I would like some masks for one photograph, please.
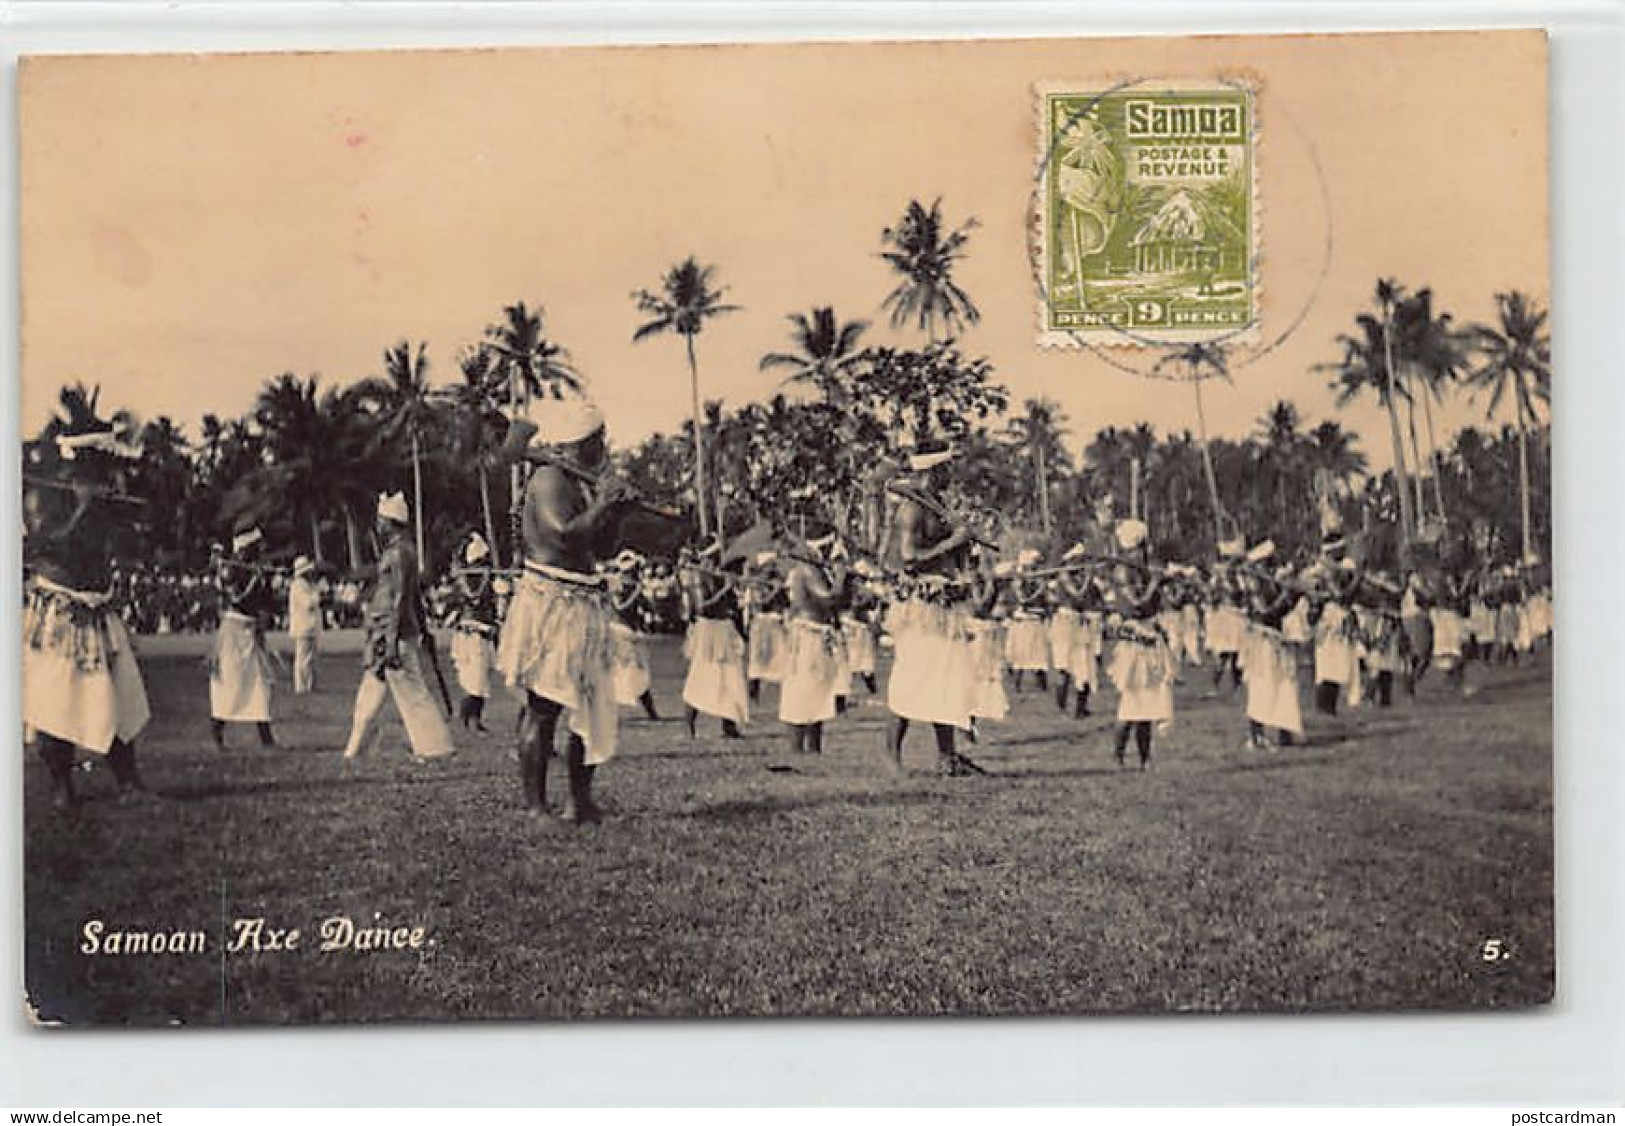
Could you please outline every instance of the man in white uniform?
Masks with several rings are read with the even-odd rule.
[[[288,596],[288,627],[293,646],[293,689],[296,694],[308,694],[314,690],[319,635],[321,630],[321,593],[312,578],[315,566],[309,558],[300,555],[294,562]]]

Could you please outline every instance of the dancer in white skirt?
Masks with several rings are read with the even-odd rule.
[[[1378,572],[1366,575],[1356,610],[1361,632],[1361,643],[1365,656],[1365,668],[1372,682],[1372,695],[1380,708],[1391,707],[1394,678],[1404,674],[1403,631],[1399,615],[1400,587],[1393,580]]]
[[[1433,660],[1444,674],[1448,683],[1457,688],[1464,687],[1467,657],[1469,597],[1464,584],[1449,572],[1440,572],[1438,580],[1438,596],[1430,610],[1433,639]]]
[[[459,719],[465,729],[471,726],[481,732],[487,731],[482,716],[490,693],[491,672],[496,656],[495,642],[498,631],[498,623],[495,576],[490,565],[490,547],[478,532],[470,534],[461,551],[462,566],[456,572],[453,593],[456,603],[451,655],[462,697],[459,709]]]
[[[617,703],[624,707],[639,706],[650,721],[658,721],[660,717],[652,692],[652,682],[647,641],[642,632],[642,604],[641,557],[630,549],[622,551],[605,571],[611,605],[616,615],[614,626],[614,683]]]
[[[313,692],[316,685],[316,666],[322,622],[321,592],[311,577],[316,569],[309,557],[300,556],[294,561],[287,599],[288,630],[293,644],[293,689],[296,696]]]
[[[800,557],[789,561],[784,583],[788,601],[788,657],[781,686],[779,719],[791,728],[793,750],[798,753],[821,753],[823,725],[839,712],[838,700],[848,689],[850,680],[845,637],[837,616],[847,600],[849,573],[843,562],[829,562],[826,554],[834,536],[825,536],[809,541]]]
[[[1241,660],[1246,691],[1246,713],[1249,723],[1248,748],[1269,749],[1268,733],[1274,730],[1278,745],[1289,746],[1302,737],[1304,732],[1297,680],[1297,654],[1283,632],[1284,623],[1300,600],[1299,593],[1263,571],[1251,571],[1242,588],[1248,600],[1249,611]],[[1249,553],[1248,562],[1256,567],[1272,557],[1274,544],[1267,541]]]
[[[904,743],[910,722],[930,723],[934,732],[939,771],[952,777],[986,773],[978,765],[958,752],[955,746],[955,730],[969,731],[976,693],[970,617],[964,584],[958,579],[973,538],[965,529],[950,527],[944,508],[933,493],[941,484],[939,469],[954,456],[945,442],[930,440],[918,444],[907,457],[911,475],[887,486],[896,503],[890,539],[907,582],[888,611],[886,626],[894,641],[894,658],[886,699],[894,717],[888,729],[887,749],[895,768],[901,771]]]
[[[533,812],[548,813],[548,768],[559,718],[565,717],[569,732],[566,754],[569,790],[561,818],[576,825],[598,821],[601,814],[592,794],[595,771],[617,751],[618,711],[614,687],[614,614],[595,568],[598,561],[613,555],[622,505],[633,495],[617,478],[596,476],[607,461],[603,415],[585,398],[537,398],[525,418],[512,421],[503,457],[523,457],[536,463],[525,488],[522,512],[523,565],[498,646],[498,667],[509,686],[524,691],[526,702],[519,730],[519,761],[522,799]]]
[[[1074,619],[1066,632],[1065,664],[1057,672],[1057,703],[1064,711],[1066,704],[1065,692],[1069,684],[1073,692],[1072,716],[1077,719],[1089,718],[1092,695],[1099,688],[1099,670],[1105,644],[1106,625],[1104,592],[1097,574],[1091,570],[1064,573],[1056,578],[1056,601],[1069,611]]]
[[[1021,692],[1025,674],[1032,673],[1040,691],[1047,691],[1051,660],[1051,650],[1048,631],[1049,611],[1048,585],[1042,577],[1032,577],[1027,574],[1041,557],[1035,550],[1020,553],[1007,580],[1008,589],[1014,605],[1006,623],[1006,662],[1012,674],[1014,690]]]
[[[746,649],[738,602],[737,574],[713,566],[711,562],[721,557],[721,544],[715,542],[700,553],[699,562],[686,568],[685,588],[690,606],[690,621],[683,649],[688,667],[682,694],[685,705],[685,721],[690,738],[696,737],[698,716],[702,713],[720,718],[723,738],[740,739],[740,727],[749,720],[749,699],[746,672]]]
[[[393,698],[409,739],[412,755],[419,760],[438,759],[453,753],[452,737],[438,702],[423,679],[421,654],[425,629],[418,560],[407,535],[411,520],[404,496],[398,493],[380,497],[375,524],[381,548],[374,579],[364,598],[363,673],[354,704],[351,729],[342,756],[347,761],[357,759],[365,749],[375,721],[387,698]]]
[[[785,673],[788,654],[788,637],[785,619],[786,599],[783,577],[779,572],[777,553],[767,551],[756,554],[742,580],[741,601],[747,624],[747,676],[749,700],[758,701],[762,682],[780,684]]]
[[[209,665],[209,685],[212,738],[217,749],[225,750],[224,733],[226,723],[251,723],[256,726],[261,746],[275,746],[271,725],[271,706],[275,664],[265,641],[265,630],[277,602],[270,581],[270,569],[261,562],[263,537],[258,527],[237,533],[232,540],[232,556],[222,562],[218,578],[223,608]]]
[[[971,596],[972,616],[970,627],[975,689],[971,710],[972,716],[971,739],[976,742],[979,737],[976,723],[980,720],[1001,721],[1009,715],[1009,700],[1005,685],[1006,655],[1007,651],[1006,622],[997,615],[1001,590],[1012,573],[996,566],[990,571],[982,570],[974,582]]]
[[[1118,547],[1129,560],[1116,568],[1113,594],[1118,617],[1108,632],[1112,643],[1107,673],[1118,694],[1117,731],[1113,751],[1120,767],[1126,764],[1126,751],[1131,734],[1135,741],[1141,770],[1148,770],[1152,761],[1154,725],[1171,723],[1174,715],[1173,684],[1176,670],[1170,644],[1159,623],[1161,576],[1144,564],[1148,527],[1138,519],[1120,521],[1116,534]]]
[[[1360,633],[1355,611],[1355,597],[1361,580],[1353,561],[1345,559],[1338,562],[1327,577],[1329,588],[1314,615],[1314,651],[1315,707],[1320,714],[1336,716],[1340,696],[1347,691],[1349,707],[1358,707],[1362,697],[1363,679],[1360,674]]]
[[[878,640],[874,619],[875,597],[870,583],[861,578],[853,584],[848,608],[840,617],[846,641],[848,662],[853,680],[861,682],[870,696],[877,694]],[[858,574],[863,560],[853,567],[854,574]]]
[[[1241,679],[1239,655],[1246,628],[1245,599],[1236,577],[1230,569],[1230,564],[1241,556],[1245,544],[1238,540],[1225,540],[1218,544],[1219,559],[1210,583],[1203,630],[1208,650],[1215,658],[1212,682],[1213,690],[1216,694],[1228,673],[1230,680],[1230,692],[1234,692]]]
[[[150,719],[149,705],[129,633],[111,602],[111,557],[123,532],[127,509],[112,490],[121,466],[135,454],[114,440],[110,425],[101,423],[65,429],[25,446],[23,559],[28,575],[22,625],[22,709],[24,724],[49,772],[54,807],[68,815],[78,808],[73,782],[75,747],[107,761],[124,800],[146,793],[136,762],[135,740]]]

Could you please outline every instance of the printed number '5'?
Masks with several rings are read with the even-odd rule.
[[[1502,960],[1507,956],[1504,950],[1503,940],[1498,938],[1492,938],[1484,941],[1481,946],[1481,957],[1484,962],[1496,962]]]

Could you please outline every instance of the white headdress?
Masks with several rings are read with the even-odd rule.
[[[465,565],[472,565],[490,557],[489,545],[480,533],[474,532],[470,537],[463,551],[463,560]]]
[[[530,403],[525,419],[537,429],[530,442],[532,447],[566,445],[584,440],[605,427],[604,415],[592,402],[584,397],[576,396],[555,399],[549,396],[539,396]]]
[[[922,439],[907,450],[909,468],[915,472],[923,472],[954,458],[954,450],[947,441],[939,439]]]
[[[308,573],[314,570],[314,564],[308,556],[300,555],[294,561],[292,568],[292,576],[296,578]]]
[[[1148,535],[1148,528],[1144,522],[1134,519],[1120,521],[1116,528],[1115,537],[1120,550],[1132,551],[1144,544]]]
[[[239,553],[262,541],[263,537],[261,530],[257,527],[244,530],[234,535],[232,542],[232,553]]]
[[[410,524],[410,512],[403,493],[398,492],[380,495],[377,510],[378,517],[389,520],[402,525]]]

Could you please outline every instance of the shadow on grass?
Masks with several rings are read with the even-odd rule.
[[[891,793],[842,792],[798,796],[776,795],[753,799],[734,799],[670,812],[663,815],[672,819],[729,822],[738,822],[771,817],[800,810],[830,807],[853,808],[903,808],[939,804],[949,799],[941,793],[914,790]]]
[[[1272,756],[1243,762],[1220,763],[1214,773],[1224,774],[1262,772],[1295,771],[1306,768],[1320,769],[1335,765],[1335,758],[1331,756],[1300,757],[1304,748],[1287,748],[1280,752],[1262,752]]]
[[[282,779],[227,781],[161,787],[154,795],[160,799],[187,802],[260,795],[294,793],[315,793],[361,786],[411,787],[418,786],[435,786],[489,779],[490,773],[444,773],[430,768],[417,776],[355,777],[338,776],[320,779]]]

